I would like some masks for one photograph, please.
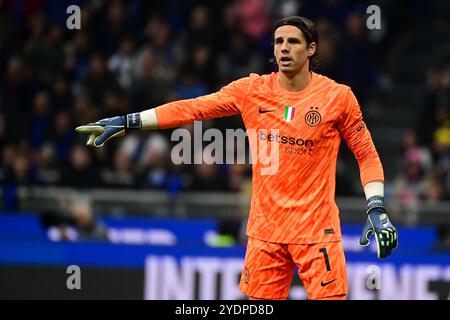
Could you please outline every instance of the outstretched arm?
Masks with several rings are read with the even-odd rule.
[[[88,134],[87,146],[101,147],[107,140],[117,137],[123,136],[127,131],[135,129],[161,129],[178,127],[192,122],[196,120],[204,120],[238,114],[242,112],[248,89],[249,78],[242,78],[224,87],[217,92],[193,99],[180,100],[140,112],[110,118],[102,119],[94,123],[80,126],[76,128],[76,132]]]

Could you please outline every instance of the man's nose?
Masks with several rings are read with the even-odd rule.
[[[289,46],[287,42],[283,42],[281,48],[281,52],[285,53],[289,52]]]

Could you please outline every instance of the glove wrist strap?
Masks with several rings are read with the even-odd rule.
[[[382,196],[374,196],[367,199],[366,206],[366,213],[369,214],[371,210],[375,209],[376,208],[380,208],[384,210],[385,211],[384,197]]]
[[[138,129],[142,128],[142,124],[139,111],[136,113],[127,114],[126,117],[126,129]]]

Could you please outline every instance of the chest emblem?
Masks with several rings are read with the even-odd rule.
[[[321,114],[316,110],[319,108],[315,107],[311,107],[311,110],[306,113],[305,116],[305,120],[306,124],[312,127],[314,127],[320,124],[321,120]]]
[[[286,106],[284,110],[284,120],[287,122],[291,122],[293,119],[295,115],[295,108],[290,106]]]

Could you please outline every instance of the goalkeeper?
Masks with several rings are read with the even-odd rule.
[[[249,140],[252,153],[262,145],[278,153],[277,173],[264,175],[263,164],[258,161],[252,163],[252,198],[247,227],[248,242],[239,289],[251,299],[287,299],[295,267],[310,299],[345,299],[347,292],[347,273],[340,226],[339,211],[335,201],[335,177],[337,156],[341,140],[345,140],[358,161],[361,182],[366,196],[366,210],[367,220],[360,239],[360,245],[367,246],[373,234],[376,239],[378,258],[386,258],[397,245],[397,232],[388,217],[384,203],[384,177],[383,168],[369,131],[364,122],[359,104],[351,89],[317,73],[317,50],[319,39],[314,23],[306,18],[294,16],[278,20],[273,28],[274,55],[279,71],[264,75],[251,74],[226,85],[218,92],[192,99],[180,100],[140,112],[106,119],[78,127],[76,131],[89,135],[87,144],[98,148],[110,139],[121,136],[132,130],[174,128],[195,121],[241,114],[247,129],[258,133]]]

